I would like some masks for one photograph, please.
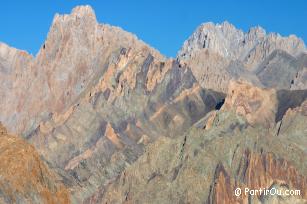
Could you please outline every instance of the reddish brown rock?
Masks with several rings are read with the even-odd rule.
[[[212,197],[210,197],[210,203],[248,203],[250,199],[259,200],[263,199],[266,195],[258,193],[257,195],[253,196],[245,195],[244,190],[246,188],[253,190],[265,189],[269,190],[276,185],[281,186],[285,185],[287,189],[293,189],[301,191],[299,196],[293,196],[293,199],[307,199],[307,194],[306,190],[307,180],[306,176],[300,174],[295,167],[291,165],[288,161],[281,158],[277,158],[270,153],[263,154],[253,153],[248,150],[246,150],[240,161],[237,171],[237,175],[235,179],[226,171],[222,165],[218,165],[216,169],[214,184],[212,191]],[[238,196],[234,194],[236,188],[240,188],[242,191],[242,195]],[[289,204],[292,200],[284,202]]]
[[[239,115],[244,116],[250,124],[254,125],[257,124],[261,124],[268,127],[275,122],[276,113],[277,113],[278,102],[275,90],[271,89],[266,89],[255,87],[248,83],[244,82],[239,82],[231,81],[229,85],[228,92],[225,102],[221,110],[228,111],[235,111]]]
[[[19,203],[42,203],[59,204],[57,203],[65,204],[70,203],[70,196],[69,192],[59,179],[59,178],[54,172],[50,170],[42,160],[32,145],[29,144],[19,137],[8,134],[5,128],[0,123],[0,189],[1,193],[0,198],[0,202]]]

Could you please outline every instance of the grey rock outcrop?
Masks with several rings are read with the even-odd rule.
[[[297,62],[302,68],[297,73],[295,77],[291,82],[291,89],[296,90],[300,90],[307,89],[307,54],[305,53],[301,55],[297,58]]]
[[[231,23],[225,22],[221,24],[206,23],[199,26],[191,36],[184,44],[177,56],[180,62],[188,64],[191,68],[198,81],[203,87],[208,88],[226,93],[228,84],[231,79],[239,79],[241,78],[253,83],[254,85],[280,89],[290,89],[290,85],[296,73],[302,69],[299,58],[301,54],[307,52],[303,41],[295,36],[283,37],[275,33],[266,34],[265,30],[260,27],[251,28],[246,34],[242,30],[236,29]],[[234,66],[237,70],[235,75],[231,70]],[[265,69],[261,74],[259,73]]]
[[[287,37],[283,37],[275,33],[266,34],[265,30],[259,26],[252,28],[246,33],[236,28],[231,24],[226,21],[221,24],[205,23],[198,27],[188,40],[184,42],[183,46],[177,56],[184,59],[203,49],[208,49],[222,57],[234,60],[240,60],[246,62],[247,67],[253,68],[275,50],[278,49],[286,51],[290,54],[295,56],[306,50],[304,43],[302,40],[293,35]]]

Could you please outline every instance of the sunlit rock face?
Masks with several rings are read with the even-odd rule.
[[[256,203],[280,202],[280,197],[234,197],[233,189],[237,187],[255,187],[300,189],[304,193],[299,197],[283,198],[287,202],[306,202],[306,152],[306,81],[306,51],[304,43],[295,36],[283,37],[277,34],[267,34],[261,27],[251,28],[246,34],[227,22],[220,24],[207,23],[201,25],[184,44],[176,59],[168,59],[133,35],[117,27],[98,23],[91,6],[78,6],[69,14],[62,15],[56,14],[45,42],[35,57],[1,43],[0,48],[0,113],[0,121],[8,128],[8,132],[18,134],[21,138],[9,135],[2,129],[4,149],[11,145],[12,154],[3,154],[3,161],[13,161],[12,165],[3,165],[6,180],[0,182],[0,202],[23,202],[29,197],[31,203],[237,203],[245,203],[252,199]],[[30,183],[30,188],[23,183],[19,183],[11,177],[16,166],[22,170],[16,179]],[[9,181],[17,185],[1,189]],[[42,173],[38,175],[35,169],[41,165]],[[42,179],[34,182],[33,177]],[[21,194],[12,195],[19,190]]]
[[[275,118],[277,113],[278,101],[276,91],[273,89],[262,89],[243,82],[235,82],[231,81],[229,84],[229,88],[226,100],[224,105],[221,109],[229,111],[234,110],[237,114],[245,117],[249,123],[254,125],[256,124],[269,125],[275,123]]]

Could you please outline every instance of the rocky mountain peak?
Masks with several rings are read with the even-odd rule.
[[[247,31],[247,35],[246,38],[250,40],[255,39],[262,39],[266,36],[266,32],[265,29],[259,26],[255,26],[255,27],[250,28],[248,32]]]
[[[183,46],[177,55],[177,59],[181,62],[189,65],[194,75],[203,88],[208,88],[227,93],[227,89],[229,80],[243,78],[253,83],[254,85],[280,89],[289,88],[295,76],[300,76],[298,81],[299,87],[304,87],[304,74],[301,72],[302,66],[300,56],[307,51],[304,43],[301,39],[294,35],[289,35],[288,37],[284,37],[277,33],[267,33],[262,27],[258,26],[250,28],[248,32],[244,32],[226,21],[220,24],[215,24],[211,22],[200,25],[192,35],[185,41]],[[284,53],[277,55],[275,53]],[[295,74],[299,71],[301,74]],[[263,71],[261,74],[259,70]],[[283,78],[283,80],[278,79]]]
[[[53,24],[59,21],[60,22],[61,22],[73,19],[75,20],[79,20],[81,18],[86,19],[90,19],[96,21],[96,16],[94,11],[91,6],[87,5],[83,6],[78,6],[72,9],[71,13],[70,14],[66,14],[62,15],[57,13],[54,18],[53,23]]]
[[[73,7],[72,14],[73,16],[77,16],[80,17],[85,16],[97,18],[96,17],[95,13],[91,6],[87,5],[82,5],[84,6],[78,6],[74,8]]]
[[[199,50],[204,49],[208,49],[220,54],[222,56],[233,58],[236,55],[233,52],[237,46],[237,44],[241,42],[243,37],[243,32],[237,29],[231,24],[226,21],[220,24],[215,24],[211,22],[200,25],[187,41],[186,40],[184,44],[178,55],[180,57],[185,58],[192,55]]]
[[[99,24],[96,20],[95,14],[90,6],[79,6],[72,10],[71,14],[55,15],[53,22],[46,39],[40,50],[35,58],[22,51],[0,44],[0,97],[7,100],[0,100],[0,120],[4,121],[8,129],[18,133],[26,132],[23,130],[37,126],[37,117],[48,118],[51,113],[64,111],[83,92],[90,87],[108,70],[110,64],[116,64],[120,57],[132,60],[137,56],[137,53],[149,54],[160,59],[164,58],[161,54],[140,40],[134,35],[117,27],[112,26],[105,24]],[[20,100],[16,100],[12,103],[13,99],[21,97],[23,94],[28,95],[27,102]],[[11,117],[11,110],[17,110],[16,117]],[[13,86],[19,87],[10,92]],[[129,73],[133,76],[137,73]]]
[[[295,56],[306,50],[304,43],[301,39],[293,35],[287,37],[283,37],[275,33],[269,33],[268,35],[262,27],[258,26],[251,28],[246,33],[239,29],[238,29],[233,25],[226,21],[220,24],[215,24],[211,22],[200,25],[196,30],[184,44],[178,54],[178,58],[185,60],[198,53],[199,53],[199,50],[206,49],[230,60],[240,60],[245,61],[248,67],[254,67],[258,65],[257,61],[263,60],[267,56],[276,49],[284,50]]]

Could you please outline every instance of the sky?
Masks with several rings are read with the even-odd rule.
[[[43,0],[45,1],[31,0],[24,1],[22,0],[2,0],[0,4],[1,6],[0,19],[0,41],[19,49],[25,50],[34,55],[36,54],[45,40],[55,13],[70,13],[73,8],[78,5],[91,5],[95,12],[99,23],[106,23],[121,27],[126,30],[135,34],[142,40],[151,46],[157,49],[163,54],[169,57],[175,57],[184,42],[201,23],[208,22],[220,23],[226,20],[233,24],[244,31],[247,31],[251,27],[259,25],[264,28],[269,32],[277,32],[283,35],[295,34],[307,43],[307,1],[303,0],[256,0],[252,1],[242,0],[184,0],[95,0]]]

